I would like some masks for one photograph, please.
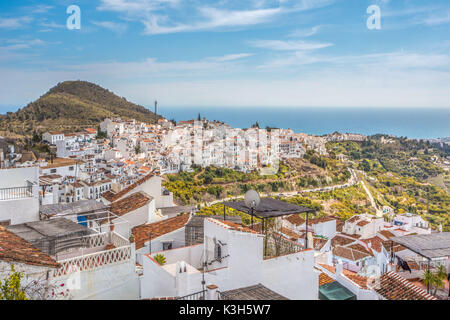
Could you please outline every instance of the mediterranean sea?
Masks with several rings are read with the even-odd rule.
[[[199,112],[201,117],[205,117],[209,120],[220,120],[236,128],[248,128],[257,122],[261,128],[269,127],[284,128],[290,128],[297,133],[301,132],[309,134],[320,135],[328,134],[337,131],[343,133],[359,133],[367,135],[372,135],[380,133],[419,139],[443,138],[450,136],[450,108],[385,108],[305,107],[278,107],[268,108],[244,107],[240,108],[236,107],[162,107],[158,107],[158,112],[168,119],[185,120],[197,119]]]
[[[330,107],[265,107],[261,108],[249,107],[164,107],[161,102],[158,108],[158,113],[169,119],[175,119],[175,121],[197,119],[199,112],[201,117],[205,117],[209,120],[218,120],[223,121],[235,128],[247,128],[258,122],[261,128],[267,127],[290,128],[297,133],[302,132],[317,135],[322,135],[332,133],[336,131],[343,133],[361,133],[367,135],[371,135],[380,133],[419,139],[426,139],[450,137],[450,108],[380,108]],[[0,106],[0,113],[12,112],[16,111],[18,107]]]

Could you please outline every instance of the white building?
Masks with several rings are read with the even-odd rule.
[[[264,236],[252,230],[233,223],[207,218],[204,222],[204,243],[187,247],[180,247],[158,252],[142,255],[143,273],[141,277],[141,298],[149,298],[183,296],[199,292],[203,289],[202,280],[203,275],[207,285],[216,285],[219,291],[225,291],[260,284],[290,299],[316,300],[318,296],[318,274],[314,269],[314,250],[301,250],[299,245],[297,250],[289,254],[269,257],[264,255]],[[161,266],[155,259],[156,254],[163,254],[167,262]]]
[[[39,172],[38,167],[28,167],[22,168],[0,169],[0,225],[8,225],[35,221],[39,220]]]
[[[365,239],[374,237],[378,232],[384,229],[384,218],[378,218],[368,214],[363,214],[361,215],[356,215],[349,219],[345,221],[342,232],[351,235],[357,235],[361,237],[361,239]]]
[[[64,141],[64,133],[62,132],[55,131],[51,131],[43,134],[42,137],[43,140],[48,142],[51,144],[56,144],[57,141]]]

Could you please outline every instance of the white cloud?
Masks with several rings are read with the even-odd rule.
[[[327,43],[311,42],[300,40],[294,41],[272,40],[257,40],[249,42],[255,47],[262,48],[279,51],[296,51],[315,50],[329,47],[334,45],[331,43]]]
[[[0,18],[0,29],[19,29],[24,27],[34,20],[30,17],[26,16],[22,17],[14,18]]]
[[[201,22],[190,24],[178,24],[171,26],[161,26],[160,21],[165,19],[158,16],[151,16],[147,21],[143,21],[146,34],[163,34],[179,32],[198,31],[220,28],[221,27],[240,27],[259,24],[270,21],[274,17],[282,12],[280,8],[270,9],[246,10],[237,11],[221,10],[209,7],[198,8],[200,14],[204,20]]]
[[[435,25],[449,24],[450,22],[450,11],[447,11],[442,14],[430,16],[424,19],[423,20],[423,21],[425,24],[434,26]]]
[[[314,26],[308,29],[295,30],[290,33],[289,36],[290,37],[309,37],[314,35],[318,33],[319,31],[323,26],[317,25],[319,26]]]
[[[119,12],[125,20],[140,21],[145,27],[144,33],[149,35],[210,30],[222,28],[232,28],[250,26],[270,22],[281,15],[296,12],[301,12],[328,5],[336,0],[299,0],[295,1],[281,0],[275,1],[255,0],[227,1],[220,0],[210,1],[206,6],[204,2],[195,0],[183,2],[179,0],[102,0],[97,10]]]
[[[220,61],[231,61],[246,58],[252,56],[253,54],[246,53],[243,53],[239,54],[234,54],[226,55],[221,57],[213,58],[213,60]]]
[[[36,5],[38,6],[30,7],[26,7],[28,10],[29,8],[32,13],[46,13],[55,7],[47,5]]]
[[[127,25],[123,23],[120,23],[108,21],[93,21],[92,23],[97,26],[110,30],[118,34],[123,34],[127,29]]]
[[[57,82],[70,79],[81,79],[95,82],[109,88],[132,101],[147,105],[156,97],[166,105],[193,106],[342,106],[367,107],[371,106],[392,107],[450,107],[450,95],[448,88],[450,81],[450,56],[441,54],[426,54],[410,52],[393,52],[363,55],[345,56],[329,56],[312,54],[313,51],[294,52],[286,51],[286,56],[279,57],[276,73],[271,70],[252,68],[249,63],[241,63],[240,59],[250,57],[250,53],[239,53],[216,57],[209,57],[194,61],[160,61],[150,58],[144,61],[130,62],[118,62],[114,61],[88,64],[56,66],[52,63],[42,64],[34,70],[22,70],[15,68],[4,68],[0,70],[0,95],[4,104],[22,104],[38,97],[46,90]],[[321,68],[308,69],[304,64],[320,62]],[[23,95],[23,87],[27,87],[27,96]]]

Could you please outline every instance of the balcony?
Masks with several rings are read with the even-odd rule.
[[[34,185],[30,184],[28,186],[22,187],[1,188],[0,191],[0,200],[11,200],[28,198],[32,198],[33,196],[33,186]]]

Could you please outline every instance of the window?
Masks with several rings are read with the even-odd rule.
[[[221,245],[217,243],[218,244],[215,244],[214,252],[214,256],[215,260],[217,260],[219,262],[223,261],[222,260],[222,252]]]
[[[50,173],[52,173],[52,174],[57,172],[57,170],[56,169],[52,169],[51,168]]]
[[[72,167],[71,165],[69,168],[69,171],[73,171],[74,169],[73,165]]]
[[[171,250],[173,245],[172,242],[173,241],[169,241],[161,243],[163,244],[163,248],[164,252],[166,250]]]

